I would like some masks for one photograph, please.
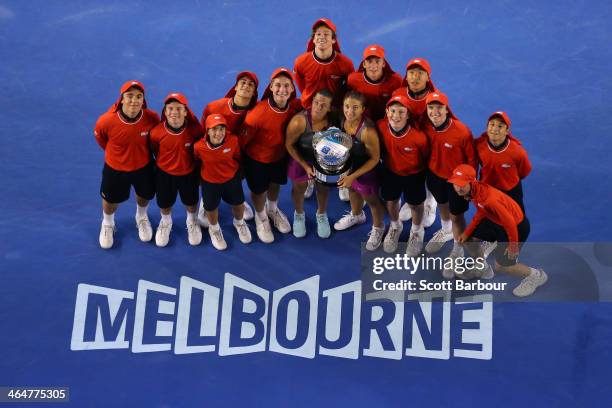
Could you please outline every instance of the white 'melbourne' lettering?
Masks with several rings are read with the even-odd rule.
[[[273,292],[272,313],[270,332],[270,351],[307,358],[314,358],[316,349],[317,320],[319,287],[319,276],[317,275]],[[284,299],[289,298],[292,293],[298,294],[301,293],[306,294],[300,298],[309,300],[301,303],[295,298],[289,300],[284,313],[279,309]],[[307,330],[300,330],[298,324],[307,325]],[[297,338],[301,331],[306,333],[305,338]],[[285,329],[283,334],[277,331],[277,327]],[[284,346],[279,338],[287,340]],[[308,318],[299,319],[300,314]],[[280,311],[282,316],[278,317]]]
[[[134,300],[134,292],[118,290],[104,287],[85,284],[78,284],[71,342],[70,348],[74,351],[83,350],[110,349],[120,349],[129,348],[130,344],[126,337],[126,331],[127,309],[125,308],[126,300]],[[96,295],[103,303],[99,304],[96,311],[95,333],[93,341],[85,341],[85,328],[87,316],[87,312],[90,306],[89,301],[91,295]],[[115,335],[114,339],[107,339],[104,334],[104,328],[115,328],[118,322],[119,318],[120,325]],[[120,310],[124,312],[119,315]]]
[[[398,301],[394,302],[383,302],[387,306],[376,305],[371,308],[370,322],[382,322],[383,317],[385,317],[385,311],[383,307],[387,307],[387,310],[395,311],[392,319],[382,328],[380,324],[370,329],[370,343],[367,348],[363,350],[363,355],[366,356],[390,359],[401,360],[402,356],[402,343],[404,312],[404,301]],[[378,329],[385,331],[391,339],[393,347],[391,350],[386,350],[383,346]],[[370,300],[380,300],[391,299],[393,295],[387,295],[383,292],[370,294]]]
[[[316,275],[288,286],[275,290],[270,298],[271,292],[226,272],[221,305],[221,289],[185,276],[180,278],[180,290],[145,280],[139,280],[137,293],[86,284],[78,284],[70,348],[74,351],[104,349],[130,349],[134,353],[166,351],[173,349],[175,354],[214,352],[218,346],[219,356],[253,353],[265,351],[269,333],[269,351],[313,359],[317,354],[358,360],[363,336],[363,356],[399,360],[405,356],[442,359],[453,357],[490,360],[493,353],[493,299],[490,294],[458,298],[451,302],[451,291],[430,291],[406,296],[405,292],[392,291],[369,294],[362,300],[362,281],[355,281],[320,292],[320,276]],[[319,323],[319,300],[325,309]],[[457,318],[451,321],[451,310]],[[272,315],[268,323],[268,310]],[[362,317],[363,306],[367,310]]]
[[[493,316],[492,295],[480,295],[468,297],[457,298],[455,303],[460,304],[475,303],[482,302],[482,309],[478,310],[464,310],[462,313],[462,322],[478,323],[479,329],[461,329],[461,337],[462,343],[481,345],[481,351],[475,350],[466,350],[459,348],[454,348],[453,355],[457,357],[490,360],[492,357],[493,331],[492,326]]]
[[[181,354],[210,352],[215,350],[215,345],[211,344],[195,346],[189,346],[188,343],[189,326],[191,313],[191,302],[193,289],[200,289],[203,293],[203,301],[201,307],[201,316],[199,324],[199,337],[215,337],[217,334],[217,323],[219,307],[220,293],[219,289],[205,283],[183,276],[180,281],[179,300],[174,348],[174,354]]]
[[[251,353],[265,351],[267,332],[267,323],[269,299],[269,291],[268,291],[227,272],[225,276],[221,322],[221,327],[219,347],[219,355],[224,356],[229,355]],[[244,320],[240,321],[238,340],[245,340],[256,339],[257,333],[257,329],[256,324],[263,326],[263,335],[260,333],[260,340],[237,346],[231,346],[230,342],[232,334],[232,320],[235,319],[233,311],[235,289],[241,289],[258,297],[264,302],[264,310],[258,310],[258,306],[253,300],[244,298],[242,304],[236,304],[240,309],[238,312],[240,317],[254,316],[251,320]]]
[[[412,346],[406,348],[405,352],[406,356],[421,357],[440,359],[449,359],[450,355],[450,291],[435,291],[412,294],[408,296],[408,300],[419,300],[417,311],[421,312],[420,316],[415,314],[412,319]],[[434,331],[433,310],[434,307],[442,307],[442,316],[441,327],[438,328],[442,335],[442,342],[440,350],[430,349],[426,347],[423,337],[423,331],[427,329],[427,334],[432,335]],[[433,300],[437,298],[443,298],[443,302]]]
[[[163,293],[170,295],[176,296],[176,289],[171,287],[144,280],[139,280],[136,304],[134,329],[132,343],[132,353],[167,351],[171,349],[172,343],[143,343],[144,330],[145,324],[152,323],[150,320],[152,315],[156,324],[155,333],[155,337],[171,337],[173,332],[174,325],[173,321],[157,319],[160,315],[174,315],[175,302],[172,302],[160,300],[158,304],[157,313],[154,313],[147,309],[147,303],[148,291]]]
[[[326,290],[322,293],[323,297],[327,299],[327,304],[324,335],[326,340],[333,342],[340,340],[341,334],[341,322],[347,312],[342,309],[342,298],[344,294],[352,293],[353,301],[352,315],[350,316],[351,328],[350,339],[345,346],[338,348],[327,348],[323,346],[319,346],[319,354],[344,358],[355,359],[359,357],[360,324],[361,308],[361,281],[356,281],[338,287]]]

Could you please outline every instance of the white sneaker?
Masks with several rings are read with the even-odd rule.
[[[408,221],[411,219],[412,215],[412,211],[408,203],[404,203],[401,208],[399,214],[399,219],[402,221]]]
[[[456,273],[454,268],[455,260],[464,256],[464,251],[462,246],[458,244],[455,244],[452,249],[448,257],[453,259],[452,263],[453,267],[444,268],[442,272],[442,276],[446,279],[450,279],[454,278]]]
[[[188,241],[191,246],[196,246],[200,244],[202,240],[202,233],[201,228],[198,221],[191,221],[187,220]]]
[[[109,249],[113,246],[114,240],[114,235],[115,229],[114,225],[102,224],[99,236],[99,243],[102,249]]]
[[[201,198],[198,213],[198,222],[202,228],[208,228],[209,226],[209,222],[206,215],[206,212],[203,205],[203,201]]]
[[[268,217],[264,221],[260,220],[258,216],[255,217],[256,228],[256,232],[260,240],[265,243],[271,243],[274,241],[274,237]]]
[[[307,188],[304,194],[304,198],[308,199],[313,195],[315,184],[314,185],[315,181],[313,180],[308,180]]]
[[[537,288],[547,282],[548,278],[546,273],[542,269],[538,269],[536,274],[531,274],[523,279],[519,285],[513,289],[513,294],[518,297],[525,297],[530,295],[534,293]]]
[[[393,227],[393,225],[390,226],[383,243],[383,247],[384,251],[388,253],[394,253],[397,249],[400,236],[403,229],[403,225],[400,221],[399,227]]]
[[[223,250],[227,249],[227,244],[225,240],[224,239],[222,231],[220,227],[216,227],[218,228],[209,228],[208,232],[210,236],[213,247],[217,249],[218,250]]]
[[[456,274],[456,277],[466,280],[473,279],[484,279],[488,280],[494,278],[494,273],[492,268],[490,264],[486,263],[483,268],[476,268],[478,267],[471,268],[462,274]]]
[[[254,217],[254,213],[252,208],[245,200],[244,203],[244,207],[243,220],[248,221],[252,220]]]
[[[340,187],[338,190],[339,194],[339,198],[341,201],[348,202],[350,199],[349,194],[349,190],[348,188]]]
[[[161,220],[157,228],[155,236],[155,242],[158,247],[166,247],[169,242],[170,233],[172,228],[172,222],[166,222]]]
[[[416,257],[422,252],[424,244],[424,230],[423,228],[418,231],[413,231],[411,230],[406,250],[406,255],[412,257]]]
[[[481,245],[485,259],[487,259],[492,252],[494,251],[497,246],[497,242],[496,241],[494,242],[482,241]]]
[[[437,202],[435,200],[432,195],[432,197],[425,200],[424,213],[422,222],[425,228],[429,228],[435,222],[437,206]]]
[[[250,230],[247,224],[244,220],[238,221],[234,219],[233,224],[238,234],[240,240],[243,244],[247,244],[251,242],[252,242],[252,235]]]
[[[453,239],[453,235],[452,230],[447,232],[441,229],[434,234],[425,247],[425,251],[429,254],[438,252],[444,245],[447,242]]]
[[[153,237],[153,233],[151,224],[147,216],[145,216],[140,218],[136,218],[136,225],[138,230],[139,238],[142,242],[150,242]]]
[[[334,229],[338,231],[345,230],[353,226],[365,223],[366,219],[365,213],[363,211],[357,215],[353,215],[351,211],[348,211],[343,217],[334,224]]]
[[[271,219],[274,226],[278,231],[284,234],[291,232],[291,226],[286,215],[278,207],[273,211],[269,211],[266,204],[266,211],[269,218]]]
[[[366,249],[370,251],[374,251],[379,247],[382,242],[384,234],[385,229],[384,227],[378,228],[380,227],[372,227],[372,229],[368,235],[369,235],[368,241],[366,243]]]

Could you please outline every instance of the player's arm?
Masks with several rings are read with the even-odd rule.
[[[291,157],[301,165],[310,177],[314,177],[314,171],[311,165],[303,159],[296,147],[300,136],[306,128],[306,118],[301,114],[296,114],[290,121],[287,127],[286,132],[285,145],[287,150]]]
[[[94,130],[94,134],[96,141],[103,150],[105,150],[108,142],[108,136],[106,132],[106,130],[99,121],[98,121],[95,126]]]
[[[369,157],[369,159],[359,168],[350,174],[340,179],[337,186],[349,188],[354,180],[373,169],[374,169],[380,160],[380,144],[378,134],[376,128],[369,128],[365,129],[361,139],[364,144]]]

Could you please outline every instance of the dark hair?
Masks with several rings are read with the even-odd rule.
[[[315,34],[316,30],[322,26],[327,28],[331,30],[332,32],[332,39],[336,40],[336,35],[335,31],[328,26],[328,25],[323,22],[320,22],[314,26],[312,30],[312,33],[311,38],[314,39]]]
[[[313,96],[313,98],[319,95],[329,98],[333,100],[333,95],[331,91],[326,88],[325,88],[318,90]]]
[[[358,100],[365,108],[366,104],[366,97],[361,93],[354,90],[351,90],[345,94],[343,98],[343,102],[350,98]]]

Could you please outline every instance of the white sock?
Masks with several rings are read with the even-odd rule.
[[[220,229],[220,227],[218,223],[214,224],[210,223],[209,228],[209,230],[215,231]]]
[[[391,220],[390,227],[395,229],[399,229],[400,228],[400,224],[399,220],[397,221],[395,221]]]
[[[268,208],[270,212],[274,212],[277,208],[277,201],[273,201],[269,200],[267,201],[268,205]]]
[[[137,204],[137,208],[136,215],[137,218],[144,218],[148,217],[147,211],[148,207],[148,203],[146,206],[142,207],[141,206]]]
[[[430,189],[426,189],[426,200],[430,200],[434,199],[433,195],[432,194],[429,190]]]
[[[114,213],[112,214],[106,214],[103,210],[103,220],[102,224],[105,225],[113,225],[115,224],[114,219]]]
[[[260,212],[258,211],[257,210],[256,214],[259,219],[259,220],[264,221],[268,218],[266,213],[265,210]]]
[[[411,232],[419,233],[424,230],[423,224],[415,224],[413,223],[411,228]]]
[[[172,223],[172,218],[171,213],[169,214],[165,214],[161,213],[161,220],[160,222]]]
[[[443,231],[447,232],[451,232],[452,230],[452,223],[451,219],[445,220],[441,219],[441,224]]]
[[[188,223],[190,221],[195,222],[197,218],[197,212],[191,212],[187,211],[186,214],[187,214],[186,219]]]
[[[539,275],[539,271],[537,269],[529,267],[531,268],[529,268],[530,270],[530,275],[528,276],[534,276]]]
[[[234,217],[233,222],[235,224],[236,224],[240,225],[245,223],[244,219],[242,218],[243,219],[238,219]]]

